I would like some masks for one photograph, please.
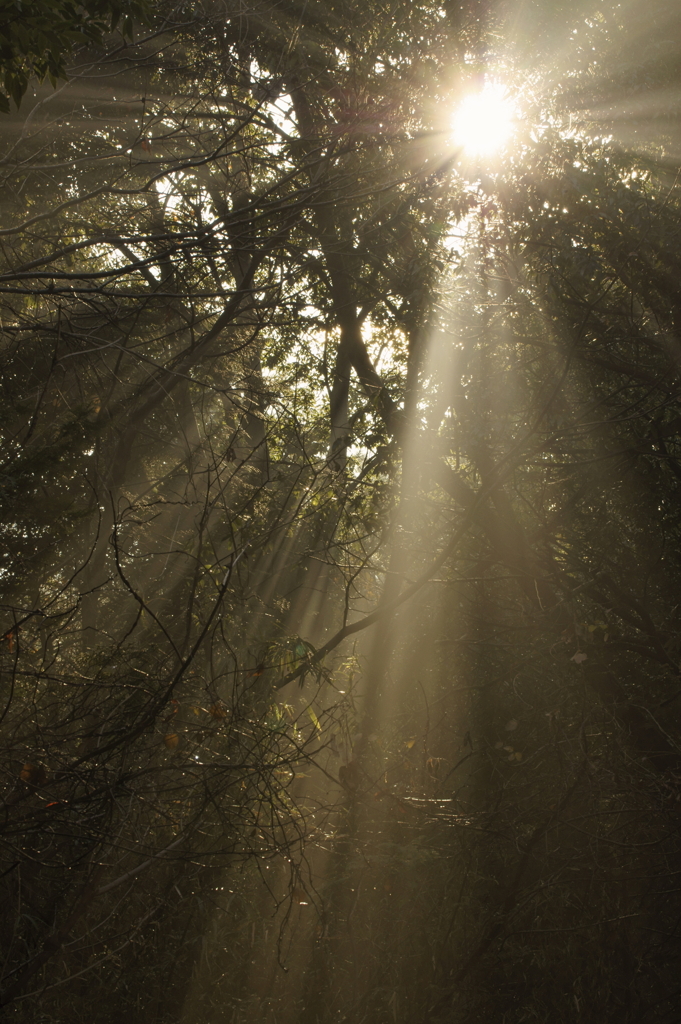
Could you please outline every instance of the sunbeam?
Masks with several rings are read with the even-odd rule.
[[[517,118],[517,111],[505,88],[498,83],[489,82],[485,84],[481,91],[468,95],[457,108],[452,121],[453,137],[454,144],[461,147],[468,156],[489,156],[501,150],[512,136]]]
[[[680,150],[681,6],[677,0],[474,3],[152,4],[150,0],[8,0],[0,14],[0,399],[0,800],[0,1005],[15,1024],[445,1024],[601,1021],[660,1024],[681,1020],[679,892],[681,767],[681,419]]]

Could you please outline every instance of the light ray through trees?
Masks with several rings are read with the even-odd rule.
[[[2,677],[3,1002],[10,1019],[257,1024],[384,1024],[587,1019],[670,1023],[678,1017],[676,916],[679,641],[678,190],[674,112],[657,102],[678,92],[679,17],[674,4],[566,5],[284,3],[155,12],[150,31],[77,55],[70,83],[53,93],[44,85],[8,116],[0,213],[3,419],[0,670]],[[450,138],[453,110],[486,82],[504,81],[522,115],[504,148],[470,155]],[[644,131],[630,117],[657,110],[660,118]]]

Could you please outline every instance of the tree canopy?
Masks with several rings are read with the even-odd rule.
[[[256,2],[248,4],[8,6],[0,11],[0,55],[8,97],[3,116],[0,301],[3,460],[0,470],[2,873],[3,1008],[9,1021],[300,1022],[304,1024],[572,1020],[662,1022],[678,1019],[678,867],[681,521],[679,149],[675,106],[681,55],[681,17],[676,4],[424,2]],[[470,141],[454,115],[463,102],[502,95],[509,122],[495,150],[493,120]]]
[[[146,8],[144,3],[103,0],[82,5],[69,0],[31,0],[26,6],[19,0],[3,0],[0,10],[0,70],[4,91],[0,91],[0,112],[9,113],[11,98],[18,108],[27,89],[32,75],[39,83],[47,77],[53,86],[66,76],[66,64],[75,47],[86,43],[102,43],[105,34],[118,26],[123,16],[122,31],[123,38],[132,38],[134,16],[146,20]]]

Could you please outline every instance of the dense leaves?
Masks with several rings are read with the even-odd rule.
[[[1,469],[2,712],[4,1001],[10,1019],[209,1021],[528,1021],[674,1021],[678,1015],[679,624],[679,201],[671,116],[657,138],[630,132],[635,112],[675,79],[678,19],[670,4],[653,5],[668,42],[656,56],[646,15],[563,5],[276,3],[157,11],[124,49],[101,36],[111,9],[90,11],[78,30],[98,45],[58,93],[44,89],[5,119],[0,285],[3,460]],[[519,112],[509,146],[482,159],[451,134],[451,111],[487,78],[504,79]],[[23,75],[53,73],[40,28],[7,44]],[[619,107],[606,85],[616,72]]]
[[[47,77],[53,86],[67,77],[67,64],[75,48],[88,44],[101,44],[106,33],[116,28],[123,17],[122,30],[123,37],[133,38],[133,18],[147,20],[145,3],[121,3],[104,0],[83,5],[67,0],[32,0],[27,5],[18,0],[3,0],[0,10],[0,72],[4,92],[0,90],[0,112],[9,113],[11,98],[19,106],[33,76],[39,83]]]

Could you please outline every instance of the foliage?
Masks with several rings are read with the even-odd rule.
[[[679,774],[679,540],[678,183],[670,138],[624,143],[631,119],[607,106],[612,69],[638,98],[645,64],[651,89],[674,80],[675,55],[637,55],[617,4],[586,21],[573,5],[490,5],[262,4],[168,12],[147,39],[106,48],[60,92],[13,115],[1,166],[7,197],[0,209],[3,421],[0,671],[8,694],[2,720],[4,1000],[10,1019],[157,1020],[379,1021],[674,1020],[678,1016],[676,860]],[[503,154],[474,161],[449,137],[448,110],[492,71],[523,81],[521,125]],[[673,40],[678,19],[668,4],[654,6]]]
[[[33,76],[40,82],[47,77],[55,88],[58,79],[66,79],[68,59],[75,47],[91,44],[101,44],[106,32],[115,30],[122,18],[122,34],[131,40],[133,32],[133,19],[147,20],[146,5],[135,1],[123,3],[100,0],[82,5],[71,0],[32,0],[26,5],[19,0],[3,0],[0,10],[0,71],[4,91],[0,91],[0,112],[9,113],[11,98],[18,108]]]

